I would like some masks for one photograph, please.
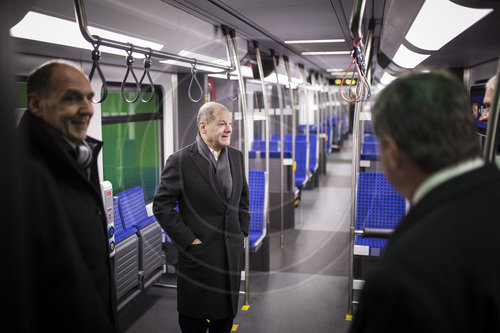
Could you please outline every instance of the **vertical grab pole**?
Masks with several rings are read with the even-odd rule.
[[[351,186],[351,209],[350,232],[349,255],[349,285],[348,306],[348,310],[346,318],[349,320],[352,319],[354,302],[353,298],[354,270],[354,250],[355,232],[356,210],[357,187],[359,168],[360,145],[359,142],[359,120],[361,103],[356,103],[355,105],[353,131],[352,171]]]
[[[352,174],[351,185],[351,212],[350,235],[349,258],[349,277],[348,310],[346,317],[347,320],[352,320],[354,300],[353,301],[354,267],[354,250],[355,232],[356,210],[357,188],[359,168],[360,148],[360,136],[359,121],[362,103],[355,103],[353,130]],[[360,39],[362,35],[361,28],[366,1],[367,0],[356,0],[354,4],[350,22],[350,34],[353,41]],[[363,78],[357,78],[360,80]]]
[[[236,67],[238,78],[240,94],[240,101],[241,107],[243,128],[244,134],[244,161],[245,175],[247,182],[249,178],[248,165],[248,146],[249,142],[248,138],[247,119],[247,107],[246,92],[238,55],[237,50],[235,39],[235,33],[234,29],[227,29],[229,33],[231,44],[230,42],[230,47],[232,50],[232,54],[234,58],[234,63]],[[244,287],[245,297],[244,304],[249,306],[249,258],[250,254],[249,249],[249,238],[248,235],[245,239],[245,278]],[[228,42],[228,37],[224,31],[225,37]]]
[[[280,112],[280,218],[280,247],[284,249],[284,183],[283,176],[284,144],[283,104],[281,87],[279,81],[277,63],[277,58],[280,56],[275,56],[274,50],[271,50],[271,54],[273,61],[274,69],[276,77],[276,82],[278,97],[278,101]]]
[[[253,40],[254,48],[255,48],[258,67],[260,80],[261,81],[262,95],[264,104],[265,120],[265,129],[264,133],[265,145],[266,152],[265,155],[266,181],[269,182],[269,176],[270,172],[269,167],[269,140],[270,136],[269,125],[269,102],[267,97],[267,93],[264,78],[263,68],[258,42]],[[269,222],[269,193],[267,193],[265,206],[267,209],[265,213],[266,219],[264,226],[264,235],[267,231],[267,225]],[[269,186],[268,189],[269,192]]]
[[[314,117],[314,121],[316,125],[316,140],[319,140],[320,136],[319,126],[319,117],[320,105],[318,91],[316,85],[316,78],[315,73],[311,73],[311,84],[312,84],[317,105],[317,109],[315,114]],[[317,157],[318,156],[322,156],[318,154],[320,150],[318,146],[316,150]],[[318,141],[317,144],[318,145]]]
[[[309,134],[310,132],[309,115],[308,100],[307,83],[307,79],[304,66],[301,64],[299,64],[299,70],[304,89],[305,109],[305,118],[304,120],[306,124],[306,165],[310,165],[310,138]],[[309,175],[309,170],[311,169],[307,168],[306,174]]]
[[[294,102],[294,98],[292,86],[292,78],[289,64],[289,60],[287,56],[283,56],[284,63],[287,74],[289,84],[290,100],[290,104],[292,115],[292,161],[295,161],[295,157],[296,129],[296,115]],[[294,173],[292,173],[293,177],[292,178],[292,184],[295,184],[295,177]],[[309,163],[308,165],[307,163],[306,168],[307,170]]]

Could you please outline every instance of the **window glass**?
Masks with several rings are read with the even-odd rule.
[[[157,101],[162,99],[156,95],[151,102],[145,103],[138,101],[134,103],[128,103],[122,99],[120,91],[113,91],[109,89],[107,98],[101,105],[102,118],[103,162],[103,179],[112,182],[114,195],[130,188],[138,186],[142,187],[146,201],[152,200],[158,183],[160,174],[161,148],[160,142],[161,124],[161,115]],[[133,99],[135,94],[126,92],[128,99]],[[150,96],[143,96],[144,100]]]

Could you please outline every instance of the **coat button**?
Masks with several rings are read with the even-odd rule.
[[[102,209],[101,211],[98,207],[96,214],[97,212],[97,215],[100,215],[98,216],[102,215]]]

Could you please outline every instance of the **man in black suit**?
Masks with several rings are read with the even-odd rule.
[[[73,258],[69,270],[60,273],[69,280],[47,279],[41,286],[41,296],[49,288],[55,289],[53,293],[47,297],[48,315],[42,319],[45,325],[56,330],[68,330],[61,324],[69,321],[65,314],[49,305],[59,299],[71,303],[63,310],[73,311],[82,322],[74,321],[72,331],[112,332],[119,330],[117,321],[115,287],[108,246],[107,225],[99,184],[97,157],[103,143],[87,136],[88,125],[94,112],[91,101],[94,94],[88,79],[82,71],[69,62],[54,59],[37,68],[29,75],[27,83],[27,110],[20,121],[18,130],[26,149],[28,158],[34,161],[33,165],[37,174],[48,173],[54,184],[46,180],[43,186],[48,186],[50,196],[43,196],[38,189],[39,198],[36,203],[28,203],[29,216],[34,215],[43,201],[50,201],[51,205],[46,207],[59,207],[61,211],[54,209],[54,218],[51,229],[38,232],[38,243],[37,255],[46,255],[56,252],[53,246],[59,246],[60,256],[45,264],[38,270],[52,269],[61,258]],[[83,298],[71,299],[76,287]],[[49,243],[62,235],[66,235],[58,245]],[[60,216],[68,225],[59,226]],[[37,208],[31,212],[30,207]]]
[[[197,119],[199,132],[194,143],[178,151],[169,157],[162,173],[161,182],[156,192],[153,205],[154,214],[162,227],[176,245],[179,251],[177,271],[177,283],[179,322],[182,332],[204,332],[209,328],[211,332],[231,332],[233,320],[237,312],[243,256],[243,239],[248,235],[249,223],[248,204],[249,206],[248,187],[245,176],[243,153],[229,146],[232,130],[231,112],[220,103],[208,102],[200,108]]]
[[[399,192],[411,201],[412,207],[390,239],[378,266],[366,280],[350,332],[500,332],[500,243],[497,238],[500,231],[500,174],[495,164],[484,164],[480,157],[479,141],[466,92],[460,81],[445,72],[426,73],[414,73],[400,77],[382,91],[372,109],[372,118],[378,139],[381,159],[386,176]]]

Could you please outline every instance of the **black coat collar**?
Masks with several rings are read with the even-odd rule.
[[[28,109],[20,121],[18,129],[24,142],[29,154],[36,159],[48,161],[52,161],[61,165],[61,167],[71,170],[86,179],[84,172],[77,164],[74,158],[67,149],[67,145],[58,130],[39,117],[35,116]],[[99,182],[97,163],[97,157],[103,145],[102,142],[91,137],[87,136],[85,140],[89,145],[93,152],[93,160],[91,166],[91,182],[98,192]]]
[[[409,212],[403,219],[391,237],[388,244],[387,249],[398,239],[404,235],[421,221],[428,214],[444,203],[454,199],[454,197],[470,192],[474,187],[482,187],[500,177],[500,173],[494,162],[451,179],[440,185],[435,188],[422,198]]]

